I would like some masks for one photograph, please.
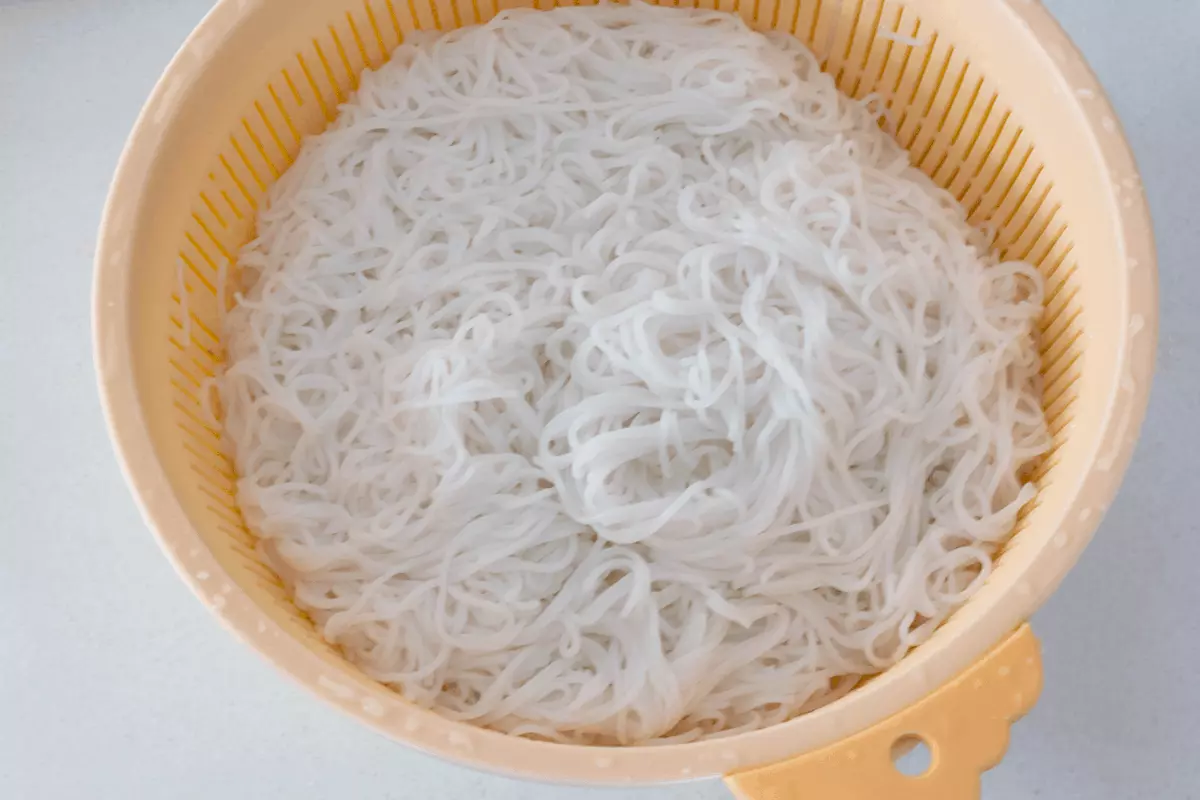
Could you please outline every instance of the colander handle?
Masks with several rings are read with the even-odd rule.
[[[1039,645],[1028,625],[1024,625],[963,673],[917,703],[869,729],[820,750],[785,761],[728,775],[725,780],[739,800],[797,800],[801,798],[838,800],[977,800],[981,794],[980,775],[1000,761],[1007,747],[1010,725],[1031,709],[1041,689],[1042,679]],[[893,754],[919,739],[928,746],[931,756],[929,768],[917,777],[901,773],[894,762]]]

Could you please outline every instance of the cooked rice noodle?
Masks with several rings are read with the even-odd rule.
[[[1036,384],[1038,361],[1032,327],[1041,310],[1042,280],[1029,264],[997,261],[951,197],[918,172],[878,126],[879,103],[848,100],[795,38],[751,32],[736,15],[633,5],[502,13],[486,25],[408,40],[362,84],[327,131],[308,140],[258,216],[257,238],[237,257],[242,294],[227,319],[228,370],[218,381],[245,517],[325,637],[370,675],[444,715],[520,735],[584,743],[684,741],[770,726],[847,691],[858,677],[891,666],[978,589],[1030,492],[1022,472],[1049,445]]]

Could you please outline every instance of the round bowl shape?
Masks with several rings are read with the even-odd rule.
[[[223,360],[217,304],[229,302],[220,269],[252,235],[254,215],[269,185],[289,166],[303,136],[322,130],[356,86],[361,69],[379,65],[410,31],[475,24],[521,2],[468,0],[222,0],[197,28],[167,69],[140,116],[121,161],[106,209],[95,270],[95,336],[99,377],[112,437],[144,515],[182,576],[231,630],[297,681],[387,736],[465,764],[532,778],[589,783],[643,783],[731,773],[814,751],[859,733],[919,702],[1006,640],[1048,596],[1077,558],[1110,501],[1131,453],[1146,402],[1156,341],[1156,277],[1151,228],[1136,168],[1110,106],[1085,63],[1044,9],[1029,0],[704,0],[705,5],[739,13],[755,28],[791,31],[811,47],[848,95],[879,94],[890,111],[886,125],[920,168],[961,200],[975,222],[994,225],[1002,256],[1030,260],[1047,276],[1047,298],[1041,326],[1045,405],[1054,447],[1034,475],[1038,489],[986,585],[931,638],[894,667],[827,707],[764,730],[689,744],[620,748],[569,746],[513,737],[441,718],[369,679],[323,641],[259,556],[237,506],[232,462],[219,433],[200,410],[198,393]],[[758,790],[733,781],[747,797]]]

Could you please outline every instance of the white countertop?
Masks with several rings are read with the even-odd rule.
[[[616,792],[528,784],[471,772],[383,740],[294,687],[221,629],[176,577],[143,524],[117,469],[100,415],[90,356],[91,260],[101,205],[122,143],[155,78],[211,0],[0,0],[0,634],[0,798],[7,800],[296,800],[409,798],[559,800],[726,798],[718,782]],[[1111,91],[1140,161],[1158,229],[1163,310],[1158,374],[1143,436],[1122,492],[1079,566],[1033,621],[1045,647],[1046,689],[1034,713],[1015,726],[1007,758],[984,778],[986,800],[1110,800],[1118,798],[1200,798],[1200,517],[1193,509],[1200,498],[1200,315],[1194,309],[1200,294],[1200,187],[1195,146],[1200,125],[1200,3],[1195,0],[1047,0]]]

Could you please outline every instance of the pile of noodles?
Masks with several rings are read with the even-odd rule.
[[[1041,309],[1042,281],[1030,265],[997,262],[949,195],[933,186],[877,126],[877,108],[841,96],[809,51],[791,37],[755,34],[731,14],[612,5],[501,15],[487,25],[408,41],[363,84],[326,133],[312,138],[276,186],[237,265],[244,293],[226,321],[230,365],[218,383],[247,519],[324,635],[370,675],[446,716],[517,734],[588,743],[680,741],[768,726],[821,703],[896,661],[979,588],[1029,492],[1022,470],[1047,448],[1032,324]]]

